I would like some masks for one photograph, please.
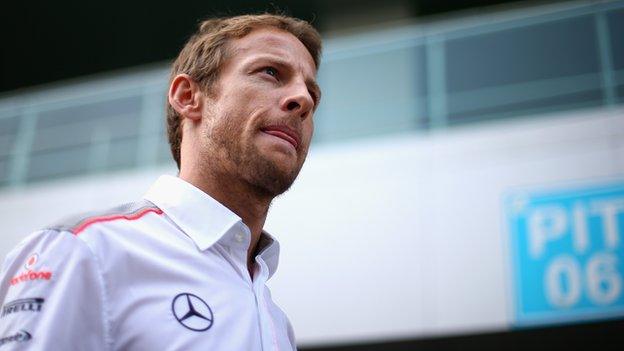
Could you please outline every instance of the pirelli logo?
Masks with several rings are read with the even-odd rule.
[[[2,318],[10,314],[21,312],[40,312],[45,301],[45,298],[23,298],[6,303],[2,308],[2,312],[0,318]]]

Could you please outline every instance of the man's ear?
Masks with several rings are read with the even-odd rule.
[[[202,99],[203,95],[198,83],[193,80],[188,74],[179,74],[173,78],[169,87],[168,98],[169,103],[176,111],[181,116],[196,121],[200,121],[202,114]]]

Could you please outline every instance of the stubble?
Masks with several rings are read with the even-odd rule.
[[[242,127],[234,125],[237,119],[225,115],[220,123],[206,129],[205,139],[208,144],[207,150],[211,150],[207,160],[211,167],[219,167],[218,173],[243,181],[257,196],[273,198],[287,191],[293,183],[301,169],[301,165],[294,168],[289,172],[279,168],[275,161],[262,154],[253,141],[254,136],[249,139],[241,138]]]

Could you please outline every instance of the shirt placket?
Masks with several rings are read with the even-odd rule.
[[[274,322],[271,315],[268,303],[265,297],[266,281],[268,280],[269,272],[268,266],[260,256],[255,257],[256,266],[254,270],[254,278],[250,277],[247,268],[247,249],[249,246],[249,240],[250,234],[247,229],[243,227],[231,234],[231,248],[230,253],[234,255],[238,268],[245,280],[249,285],[255,301],[256,311],[258,322],[258,329],[261,340],[261,349],[264,351],[280,351]]]
[[[271,314],[265,292],[266,286],[265,284],[268,278],[269,272],[267,265],[261,257],[257,255],[256,260],[258,268],[257,273],[253,280],[253,289],[256,301],[258,312],[259,323],[263,347],[263,351],[280,351],[278,338],[276,332],[276,326]]]

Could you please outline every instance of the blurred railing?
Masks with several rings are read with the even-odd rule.
[[[319,78],[323,91],[323,101],[316,115],[315,144],[393,133],[421,131],[483,121],[591,107],[611,106],[624,103],[624,1],[559,3],[558,4],[375,31],[328,40]],[[12,94],[0,99],[0,186],[19,186],[41,180],[172,163],[164,132],[164,114],[167,67],[159,68],[22,94]]]

